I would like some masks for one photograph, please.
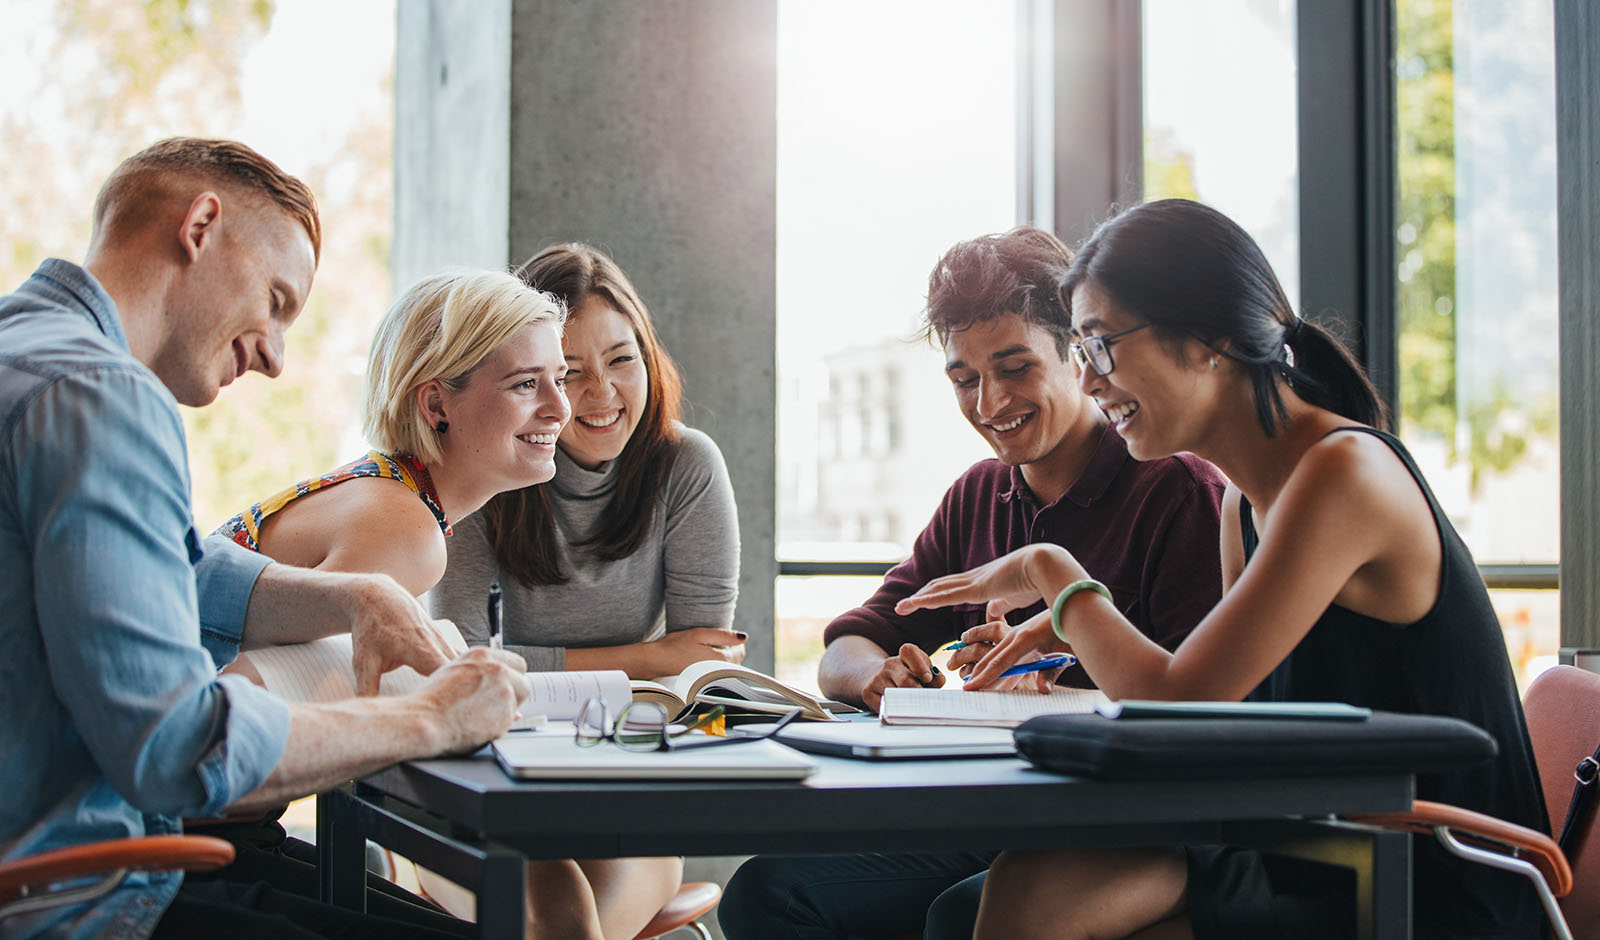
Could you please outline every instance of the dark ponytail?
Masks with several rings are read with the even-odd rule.
[[[1312,321],[1296,318],[1286,333],[1285,347],[1292,352],[1293,365],[1285,363],[1282,371],[1292,390],[1304,401],[1380,430],[1389,430],[1390,418],[1388,409],[1362,367],[1339,337],[1323,326]]]
[[[1380,429],[1388,428],[1387,410],[1364,371],[1345,346],[1329,330],[1296,316],[1262,251],[1248,233],[1216,210],[1189,200],[1167,199],[1132,207],[1102,224],[1080,249],[1060,288],[1069,312],[1072,293],[1083,283],[1092,282],[1127,313],[1150,323],[1169,340],[1189,335],[1245,367],[1252,383],[1258,420],[1269,437],[1288,416],[1280,388],[1280,378],[1304,401]]]

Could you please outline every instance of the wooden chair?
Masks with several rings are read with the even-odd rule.
[[[1410,813],[1377,814],[1352,817],[1353,821],[1433,835],[1452,854],[1529,877],[1539,893],[1556,937],[1571,940],[1575,936],[1600,938],[1600,838],[1593,838],[1595,814],[1591,814],[1565,854],[1552,837],[1469,810],[1418,800]],[[1600,739],[1600,675],[1568,666],[1557,666],[1538,676],[1526,694],[1524,707],[1552,830],[1559,834],[1575,785],[1576,770],[1582,763],[1593,764],[1592,755]]]
[[[207,836],[161,835],[104,841],[54,850],[0,864],[0,920],[54,906],[93,900],[112,892],[132,870],[169,870],[204,871],[222,868],[234,859],[234,846],[223,840]],[[85,879],[97,876],[94,881],[84,883]]]

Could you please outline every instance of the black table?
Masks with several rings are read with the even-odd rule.
[[[484,751],[473,758],[403,763],[318,798],[318,831],[324,898],[355,909],[364,904],[364,839],[372,839],[477,892],[480,934],[488,939],[523,936],[523,860],[638,856],[1123,846],[1208,843],[1240,844],[1341,865],[1356,871],[1360,936],[1374,940],[1410,937],[1410,836],[1330,819],[1335,815],[1408,810],[1415,784],[1411,773],[1350,777],[1110,783],[1038,772],[1019,759],[868,762],[817,756],[818,772],[803,782],[731,781],[513,781]]]

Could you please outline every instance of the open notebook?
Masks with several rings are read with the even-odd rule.
[[[307,643],[257,649],[240,654],[256,670],[268,690],[289,701],[329,703],[356,697],[350,635],[338,634]],[[572,720],[587,699],[596,696],[603,698],[614,715],[633,701],[628,676],[619,670],[528,672],[532,693],[521,709],[523,717],[512,727],[518,730],[538,727],[548,720]],[[426,678],[407,666],[385,673],[380,680],[380,695],[405,695],[425,684]],[[441,635],[457,654],[467,649],[458,632],[441,630]]]

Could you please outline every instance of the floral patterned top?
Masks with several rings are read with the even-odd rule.
[[[321,489],[359,477],[379,477],[397,480],[412,490],[431,511],[445,536],[449,536],[452,530],[427,469],[418,459],[409,455],[391,455],[371,450],[364,456],[318,477],[302,481],[256,504],[222,524],[213,534],[224,535],[243,547],[259,552],[259,538],[261,527],[268,518],[299,498]]]

